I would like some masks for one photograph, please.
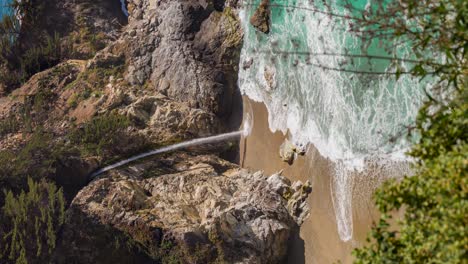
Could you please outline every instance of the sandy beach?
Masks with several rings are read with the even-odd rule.
[[[301,228],[300,237],[291,242],[288,263],[315,263],[326,264],[341,261],[341,263],[352,263],[352,257],[351,252],[354,247],[364,244],[373,221],[377,219],[378,215],[371,200],[373,191],[379,183],[379,177],[373,177],[369,175],[352,175],[353,179],[352,185],[353,191],[353,237],[350,241],[344,242],[339,238],[331,192],[334,169],[332,162],[324,158],[320,154],[313,146],[309,146],[306,154],[297,158],[291,166],[282,161],[279,155],[279,147],[287,136],[279,132],[273,133],[269,130],[267,109],[263,104],[254,102],[244,96],[244,113],[252,111],[254,120],[252,132],[248,137],[241,140],[240,149],[240,164],[245,168],[253,170],[262,170],[267,174],[272,174],[283,170],[282,174],[292,180],[310,181],[313,189],[308,201],[310,208],[310,215]]]

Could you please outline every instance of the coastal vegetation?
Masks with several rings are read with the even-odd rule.
[[[42,1],[29,0],[25,1],[12,0],[9,7],[10,12],[1,16],[0,27],[0,83],[4,86],[4,90],[9,91],[28,80],[30,76],[40,71],[47,69],[61,61],[67,55],[66,47],[60,41],[59,33],[55,31],[45,30],[41,30],[47,22],[45,11],[51,3],[47,3]]]
[[[70,138],[73,145],[80,146],[84,155],[96,155],[103,156],[105,151],[112,151],[119,141],[125,137],[125,131],[131,124],[127,117],[116,114],[108,114],[106,115],[98,116],[82,126],[81,128],[77,129],[71,133]]]
[[[351,25],[351,30],[362,36],[364,43],[379,40],[389,53],[394,55],[390,60],[395,63],[397,79],[403,74],[409,74],[421,80],[431,78],[435,83],[427,92],[427,101],[421,109],[414,127],[409,128],[409,135],[417,135],[419,139],[408,154],[415,159],[414,174],[397,181],[393,180],[386,183],[376,193],[376,205],[382,214],[377,224],[372,228],[369,244],[354,251],[357,263],[464,263],[468,257],[468,221],[466,217],[468,213],[468,191],[467,187],[468,173],[468,132],[468,63],[466,55],[468,47],[468,2],[455,0],[403,0],[386,2],[360,13],[358,17],[346,18]],[[392,45],[398,41],[407,42],[416,57],[407,59],[397,57]],[[403,219],[396,219],[397,225],[392,225],[391,213],[400,210],[404,211]],[[346,1],[346,6],[352,14],[356,14],[350,2]],[[411,61],[412,67],[404,69],[402,65]]]
[[[372,229],[368,244],[354,250],[355,263],[464,263],[468,257],[468,220],[467,157],[468,117],[468,64],[465,56],[468,45],[468,2],[456,0],[410,0],[390,1],[365,10],[357,9],[347,0],[342,3],[350,15],[342,16],[333,13],[322,3],[316,8],[339,20],[345,20],[347,28],[361,38],[363,47],[379,41],[389,57],[378,57],[368,54],[361,54],[370,61],[388,60],[392,72],[355,72],[359,74],[390,74],[397,79],[409,75],[422,81],[432,80],[433,85],[426,91],[427,101],[421,109],[415,124],[407,128],[409,139],[418,138],[408,155],[415,159],[414,175],[385,183],[377,192],[375,198],[381,217]],[[93,95],[100,96],[114,79],[123,79],[126,63],[123,57],[106,65],[90,67],[77,74],[72,66],[57,67],[36,79],[34,93],[23,95],[24,100],[12,106],[16,109],[0,120],[0,140],[8,138],[14,147],[0,146],[0,229],[0,263],[49,263],[53,256],[65,217],[67,202],[64,197],[66,188],[53,180],[69,175],[57,175],[57,167],[67,159],[85,160],[94,159],[101,163],[109,162],[148,147],[150,134],[141,135],[134,133],[138,126],[128,117],[113,109],[95,113],[79,123],[67,115]],[[46,23],[44,12],[53,1],[12,0],[12,9],[16,12],[3,16],[0,22],[0,92],[8,93],[26,82],[35,74],[50,68],[64,60],[74,56],[74,45],[84,45],[89,54],[75,56],[86,58],[105,47],[105,33],[96,33],[81,18],[77,23],[79,27],[67,40],[56,29],[40,30]],[[222,233],[211,232],[208,239],[216,248],[197,248],[191,256],[171,239],[161,238],[159,245],[146,254],[163,263],[180,263],[181,256],[200,263],[210,251],[216,252],[216,258],[224,259]],[[68,78],[69,82],[60,87],[72,94],[63,104],[70,107],[58,117],[50,115],[52,108],[58,106],[58,83]],[[152,246],[154,234],[142,228],[134,231],[134,238],[127,238],[137,246]],[[181,172],[154,162],[141,177],[149,179],[165,174]],[[401,58],[394,48],[395,41],[406,42],[413,52],[411,58]],[[148,205],[136,199],[140,196],[131,196],[126,205],[126,198],[116,201],[130,207],[141,202],[140,214]],[[160,115],[176,123],[182,123],[184,117],[169,111]],[[133,190],[134,186],[122,184],[121,190],[146,195]],[[391,219],[394,211],[404,211],[403,219]],[[236,19],[230,7],[224,11],[230,21]],[[145,92],[150,93],[154,88],[147,79]],[[350,64],[359,57],[344,54]],[[334,70],[350,71],[350,65],[344,65]],[[104,239],[114,230],[107,224]],[[263,12],[267,13],[268,1],[263,1]],[[286,191],[282,197],[288,199],[293,195]],[[230,34],[226,41],[237,43]],[[194,162],[184,167],[197,169]],[[123,244],[114,247],[118,249],[131,246]]]
[[[17,195],[10,191],[6,192],[5,204],[2,208],[0,231],[0,258],[3,263],[14,263],[18,264],[37,263],[47,263],[56,246],[57,234],[65,218],[65,202],[62,190],[57,188],[54,184],[43,179],[38,182],[34,182],[30,177],[28,180],[28,191],[23,191]]]

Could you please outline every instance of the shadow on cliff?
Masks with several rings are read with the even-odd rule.
[[[121,231],[108,225],[104,225],[94,219],[87,216],[78,208],[72,206],[67,213],[67,218],[66,223],[59,234],[57,244],[52,263],[63,264],[95,263],[98,264],[128,263],[148,264],[156,262],[150,258],[139,244],[130,239],[128,235]]]
[[[288,255],[287,259],[284,264],[304,264],[305,262],[305,250],[304,241],[300,236],[300,229],[298,226],[293,232],[289,240],[288,249]]]

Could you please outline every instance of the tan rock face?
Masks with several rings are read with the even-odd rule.
[[[39,99],[45,98],[39,108],[32,110],[31,122],[52,133],[55,141],[63,141],[65,146],[70,147],[69,133],[99,115],[114,112],[127,116],[134,122],[126,131],[133,137],[122,137],[119,143],[129,148],[118,153],[129,154],[132,146],[139,145],[136,139],[162,145],[182,140],[216,134],[227,130],[227,124],[235,105],[237,73],[242,36],[242,31],[236,14],[235,1],[173,0],[129,0],[129,24],[123,28],[114,18],[119,8],[119,0],[97,0],[61,1],[58,9],[83,15],[82,22],[90,25],[91,33],[104,33],[106,47],[89,60],[70,60],[38,74],[8,97],[0,97],[0,118],[4,119],[21,113],[20,109],[30,105],[32,96],[40,95]],[[285,257],[289,238],[308,214],[305,198],[311,189],[307,184],[289,182],[280,175],[267,176],[260,173],[252,173],[212,155],[200,155],[207,150],[188,149],[193,154],[179,153],[157,157],[105,175],[86,186],[74,197],[78,190],[88,183],[88,175],[99,166],[100,157],[64,156],[51,179],[66,190],[68,201],[74,199],[67,211],[67,221],[59,235],[53,263],[172,263],[177,260],[183,263],[278,263]],[[0,149],[16,149],[28,140],[21,127],[0,137]],[[87,59],[95,52],[87,52],[85,43],[77,43],[84,46],[80,56]],[[268,77],[274,89],[274,74]]]
[[[226,4],[223,11],[223,1],[199,1],[195,0],[175,1],[137,0],[131,2],[129,24],[120,41],[126,45],[125,53],[128,60],[126,79],[131,85],[142,85],[150,79],[151,87],[172,98],[179,102],[186,102],[190,108],[197,108],[211,112],[221,117],[230,116],[233,98],[237,89],[237,69],[242,41],[242,30],[235,9]]]
[[[64,243],[81,240],[85,237],[92,237],[85,228],[76,233],[77,219],[85,218],[99,226],[103,225],[122,232],[138,243],[148,252],[148,257],[156,260],[160,259],[161,245],[170,240],[173,250],[172,254],[178,254],[182,263],[210,263],[216,261],[225,261],[229,263],[279,263],[286,255],[287,243],[291,234],[296,231],[297,223],[309,213],[304,201],[310,189],[301,183],[297,183],[292,188],[290,182],[280,175],[266,176],[260,172],[251,173],[214,156],[193,156],[180,153],[175,155],[157,158],[157,170],[152,169],[153,161],[148,161],[135,167],[117,171],[96,180],[82,190],[73,201],[64,230]],[[81,245],[77,244],[74,250],[67,248],[69,256],[85,256],[87,244]],[[193,259],[201,252],[210,252],[197,260]],[[143,238],[140,231],[145,229],[147,233]],[[89,261],[95,260],[90,254]]]
[[[250,23],[261,32],[268,34],[270,30],[270,0],[262,0],[262,1],[257,9],[250,19]]]

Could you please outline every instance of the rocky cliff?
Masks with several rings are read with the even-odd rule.
[[[63,43],[72,41],[75,52],[56,66],[36,74],[8,95],[0,98],[0,157],[17,157],[7,166],[0,166],[0,179],[8,188],[20,190],[24,180],[13,180],[12,175],[31,175],[36,178],[45,177],[62,187],[68,201],[67,218],[59,234],[52,261],[59,263],[279,263],[286,257],[288,240],[309,213],[304,199],[311,190],[308,184],[296,183],[292,184],[280,175],[267,176],[259,172],[250,172],[220,158],[222,153],[236,146],[236,142],[158,156],[103,175],[96,179],[89,179],[89,174],[100,166],[149,148],[153,148],[192,138],[210,135],[238,128],[242,106],[236,83],[242,37],[236,1],[172,0],[128,0],[128,18],[122,15],[119,0],[53,2],[61,16],[54,19],[69,26],[59,25]],[[99,45],[90,36],[99,36]]]
[[[116,170],[95,180],[78,193],[71,205],[58,252],[62,258],[58,258],[58,263],[76,262],[87,263],[280,263],[286,255],[288,241],[292,233],[297,231],[298,225],[308,213],[305,201],[311,187],[297,183],[293,185],[285,178],[279,175],[265,176],[261,172],[253,173],[240,169],[235,165],[210,155],[193,155],[185,153],[177,153],[159,157],[121,170]],[[129,242],[134,249],[128,250]]]

